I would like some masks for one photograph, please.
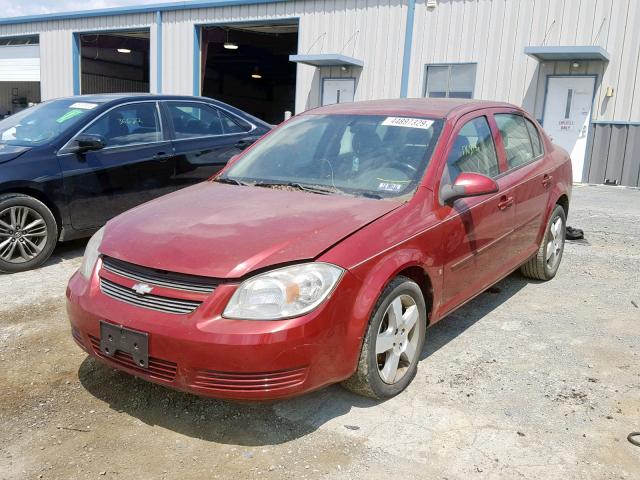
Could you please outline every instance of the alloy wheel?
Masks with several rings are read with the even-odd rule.
[[[408,295],[400,295],[393,300],[385,311],[376,339],[376,355],[379,375],[384,383],[393,384],[399,381],[407,372],[419,353],[417,349],[419,342],[419,331],[417,327],[419,316],[419,311],[414,299]]]
[[[548,241],[546,249],[546,261],[548,268],[554,270],[560,260],[564,242],[564,227],[562,218],[558,215],[552,222],[550,226],[550,236],[548,237]]]
[[[6,262],[18,264],[33,260],[42,252],[47,242],[47,226],[43,217],[35,210],[26,206],[13,206],[0,211],[0,259]]]

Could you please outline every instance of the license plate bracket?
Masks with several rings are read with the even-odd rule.
[[[114,357],[118,351],[130,354],[137,367],[147,369],[148,367],[148,333],[136,331],[120,326],[100,321],[100,349],[103,354],[108,357]]]

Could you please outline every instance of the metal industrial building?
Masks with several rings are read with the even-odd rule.
[[[14,112],[32,102],[83,93],[140,91],[213,96],[275,123],[284,118],[285,111],[299,112],[326,103],[368,99],[431,96],[470,97],[514,102],[533,113],[556,141],[572,152],[575,181],[638,186],[640,171],[640,59],[640,0],[212,0],[0,19],[0,113]]]

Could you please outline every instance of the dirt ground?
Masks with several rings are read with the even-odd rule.
[[[125,375],[91,360],[72,342],[63,304],[66,280],[80,264],[83,241],[60,246],[50,262],[38,271],[0,277],[0,479],[108,479],[311,478],[350,479],[361,478],[496,479],[640,479],[640,449],[625,440],[629,432],[640,429],[640,190],[611,187],[577,186],[575,190],[568,224],[585,229],[586,241],[568,242],[559,275],[549,283],[535,283],[514,274],[429,330],[417,377],[404,393],[386,402],[374,402],[348,393],[337,386],[286,402],[252,405],[228,403],[171,391]]]

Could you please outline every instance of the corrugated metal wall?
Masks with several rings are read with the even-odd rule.
[[[592,127],[591,137],[587,149],[587,163],[585,167],[582,181],[592,183],[605,183],[630,186],[640,186],[640,125],[610,124],[595,123]]]
[[[163,14],[163,91],[172,93],[193,94],[194,25],[205,25],[252,21],[265,21],[283,19],[299,19],[299,36],[298,53],[340,53],[364,60],[365,66],[364,70],[351,68],[346,73],[337,68],[317,68],[300,64],[297,69],[296,110],[298,112],[320,105],[320,84],[324,77],[356,77],[357,84],[356,99],[395,97],[399,95],[403,45],[406,20],[406,2],[402,0],[295,0],[284,2],[167,12]]]
[[[345,72],[337,68],[321,68],[302,65],[297,66],[296,112],[320,105],[320,85],[324,77],[355,77],[357,82],[356,99],[395,97],[399,95],[402,64],[402,54],[406,24],[407,0],[291,0],[282,2],[200,9],[169,11],[163,13],[163,47],[162,51],[163,93],[193,94],[194,32],[195,25],[208,25],[221,23],[291,19],[299,21],[299,40],[298,53],[339,53],[361,59],[365,62],[365,69],[352,68]],[[151,29],[151,90],[156,92],[156,28],[154,14],[141,14],[110,17],[92,17],[81,19],[0,26],[0,36],[40,32],[43,100],[73,94],[72,39],[75,32],[147,27]]]
[[[106,30],[134,29],[144,27],[150,28],[151,43],[152,47],[150,54],[151,88],[155,89],[156,79],[155,18],[154,14],[136,14],[134,15],[122,15],[106,17],[90,17],[66,20],[59,20],[9,25],[0,25],[0,36],[7,36],[27,34],[40,34],[41,72],[41,94],[43,99],[48,99],[73,95],[73,62],[72,58],[73,42],[73,33]]]
[[[475,95],[480,98],[500,99],[523,105],[540,117],[546,73],[596,73],[600,75],[593,119],[623,121],[640,119],[640,82],[635,81],[639,72],[640,30],[640,0],[438,0],[436,8],[428,10],[424,1],[417,1],[409,82],[409,96],[421,96],[424,86],[424,65],[428,63],[478,62]],[[299,18],[300,32],[298,53],[340,53],[363,59],[365,68],[348,71],[299,65],[296,107],[297,112],[318,105],[322,77],[357,77],[356,99],[395,97],[399,95],[407,4],[407,0],[291,0],[279,2],[163,12],[163,92],[193,94],[194,25]],[[85,18],[0,26],[0,36],[34,33],[40,33],[42,81],[42,97],[47,98],[73,94],[72,32],[146,27],[151,29],[151,90],[156,91],[156,49],[155,14],[142,14]],[[542,64],[522,53],[526,45],[586,45],[596,43],[611,52],[611,60],[606,68],[599,62],[582,62],[579,68],[571,70],[569,62]],[[616,94],[610,98],[603,96],[606,86],[614,87]]]
[[[478,62],[475,95],[478,98],[508,101],[523,106],[539,117],[541,113],[546,77],[547,73],[597,73],[599,77],[593,119],[625,121],[640,119],[640,82],[636,81],[640,63],[640,0],[438,0],[436,9],[426,9],[426,2],[417,2],[409,91],[409,96],[421,96],[424,88],[424,65],[429,63]],[[524,54],[524,48],[529,45],[593,45],[600,45],[612,55],[607,67],[600,62],[581,62],[579,69],[572,69],[569,62],[553,62],[542,64]],[[603,96],[607,86],[614,87],[616,94],[610,98]]]

